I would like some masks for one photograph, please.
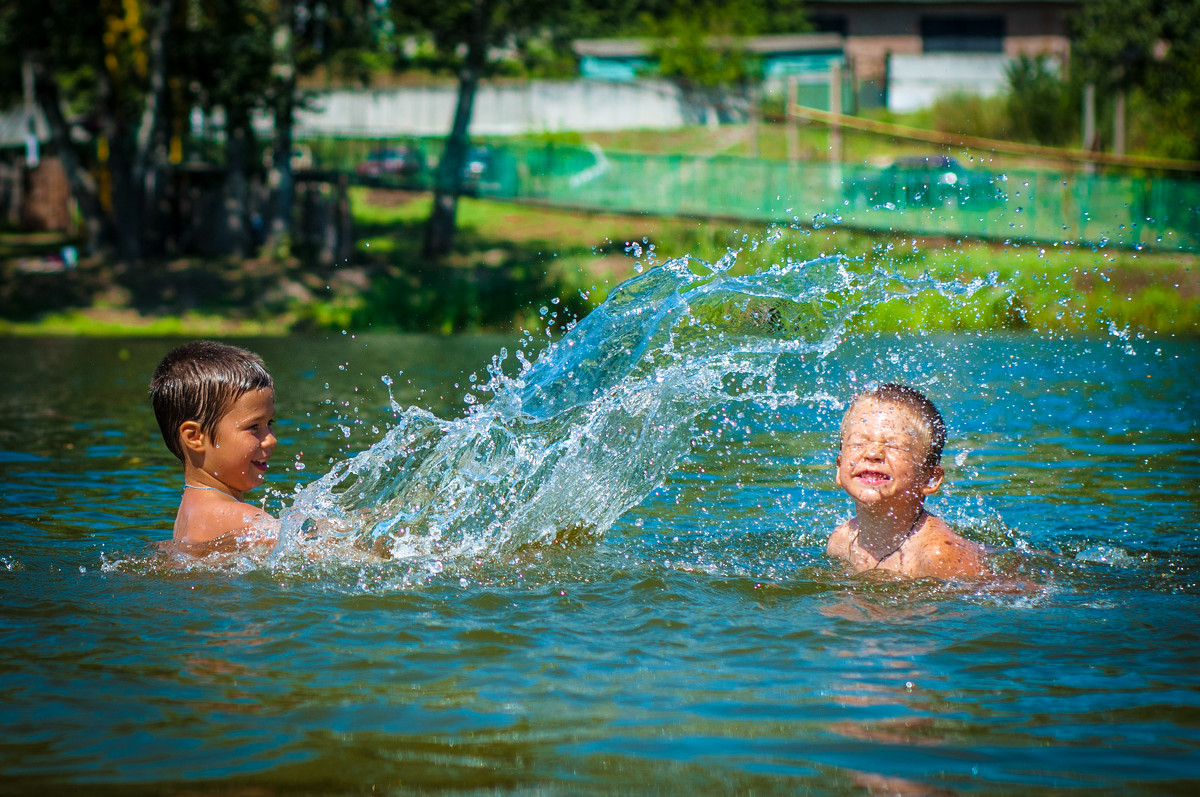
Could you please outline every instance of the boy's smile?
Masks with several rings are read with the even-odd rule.
[[[854,474],[854,478],[869,485],[877,485],[884,484],[892,480],[888,474],[879,471],[871,470],[863,470]]]

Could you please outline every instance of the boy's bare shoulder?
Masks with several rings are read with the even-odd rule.
[[[853,520],[848,520],[841,523],[830,536],[827,543],[827,554],[841,558],[848,558]]]
[[[906,555],[910,557],[911,566],[905,568],[912,576],[945,579],[965,579],[989,577],[992,573],[983,546],[959,535],[937,517],[930,516],[928,520],[906,548]]]
[[[206,545],[223,538],[235,539],[249,534],[253,536],[269,531],[278,522],[262,508],[250,504],[217,496],[200,495],[193,498],[187,495],[181,503],[174,527],[173,543],[179,548],[188,549],[197,545]]]

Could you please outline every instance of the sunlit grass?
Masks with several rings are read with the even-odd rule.
[[[825,255],[843,256],[849,269],[884,269],[912,277],[927,275],[941,282],[988,283],[966,299],[928,291],[909,299],[882,302],[851,321],[850,330],[1022,330],[1089,333],[1129,328],[1150,333],[1196,336],[1200,330],[1200,289],[1195,256],[1098,247],[985,242],[960,238],[928,238],[855,230],[834,224],[818,229],[639,214],[599,214],[567,211],[531,204],[461,199],[455,251],[441,263],[427,263],[420,253],[431,204],[430,195],[353,188],[350,196],[359,246],[348,267],[365,275],[365,289],[327,290],[326,280],[337,286],[336,274],[324,277],[310,298],[278,302],[269,309],[204,306],[180,315],[142,315],[111,303],[0,322],[0,334],[159,335],[285,334],[298,329],[456,331],[541,328],[538,309],[555,298],[566,317],[583,315],[605,299],[609,291],[642,269],[683,255],[712,263],[734,250],[738,274]]]
[[[290,319],[248,320],[231,319],[220,315],[199,313],[165,316],[143,316],[133,311],[87,309],[75,311],[48,314],[30,322],[17,322],[0,319],[0,335],[27,336],[39,335],[100,337],[121,336],[167,337],[227,337],[272,336],[288,334],[291,326]]]

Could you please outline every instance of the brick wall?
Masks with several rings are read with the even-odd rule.
[[[58,157],[44,157],[34,169],[25,169],[25,189],[21,220],[22,228],[33,231],[70,231],[72,224],[70,191],[64,170]]]

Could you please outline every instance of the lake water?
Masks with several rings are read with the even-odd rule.
[[[412,791],[615,793],[1193,794],[1200,785],[1200,355],[1194,340],[990,335],[848,336],[826,315],[831,294],[808,295],[780,318],[776,300],[810,284],[781,278],[721,291],[678,273],[674,283],[641,282],[610,305],[609,322],[578,327],[539,360],[541,333],[524,337],[334,336],[236,341],[261,353],[277,380],[278,445],[266,505],[287,519],[278,548],[193,561],[156,552],[152,543],[168,537],[182,476],[158,436],[145,391],[154,364],[177,340],[7,340],[0,351],[0,706],[0,791],[7,793],[405,793]],[[846,398],[868,379],[905,380],[927,391],[948,418],[947,483],[931,506],[966,535],[990,545],[1005,572],[1032,585],[1025,591],[848,575],[824,554],[824,539],[850,507],[832,480],[835,432]]]

